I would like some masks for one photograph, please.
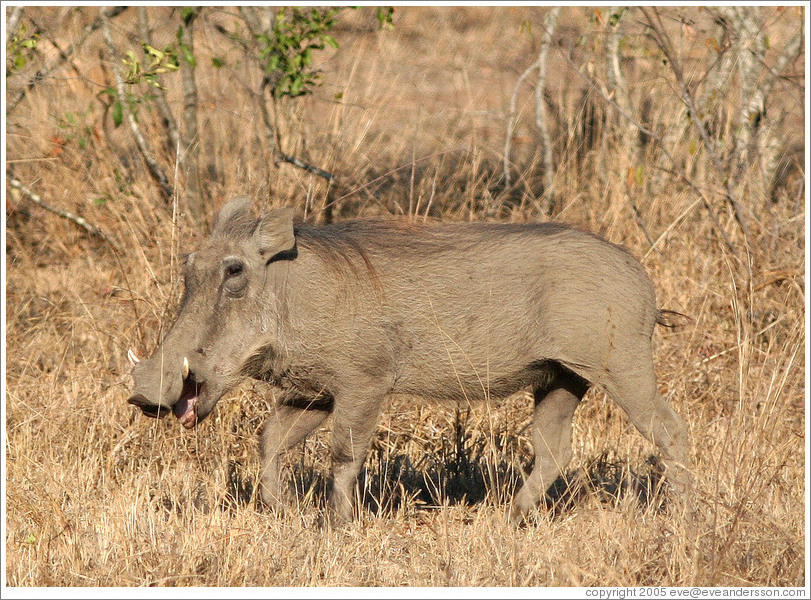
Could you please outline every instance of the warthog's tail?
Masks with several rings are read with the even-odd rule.
[[[676,311],[661,309],[658,313],[656,323],[668,328],[674,328],[685,325],[687,322],[691,322],[694,320],[689,316]]]

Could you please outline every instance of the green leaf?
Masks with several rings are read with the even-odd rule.
[[[150,55],[156,58],[160,62],[165,56],[165,52],[157,49],[148,44],[143,43],[143,47],[145,52]]]
[[[112,116],[114,124],[116,128],[120,126],[123,122],[123,107],[121,102],[117,101],[113,104],[112,111]]]
[[[211,60],[213,66],[218,69],[224,67],[225,63],[223,59],[218,57],[212,57]]]
[[[321,38],[324,42],[333,48],[338,48],[339,46],[337,42],[332,36],[327,34],[322,34]]]
[[[389,30],[393,29],[393,19],[394,7],[390,6],[382,6],[377,8],[377,18],[381,29],[385,30]]]
[[[193,68],[196,66],[196,61],[193,54],[188,46],[184,44],[181,44],[181,50],[183,57],[184,61],[188,64]]]
[[[187,6],[182,9],[181,14],[181,19],[188,25],[197,15],[199,11],[198,7],[191,6]]]

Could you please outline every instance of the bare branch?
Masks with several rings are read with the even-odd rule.
[[[676,79],[682,100],[687,107],[692,121],[699,133],[711,159],[719,174],[723,178],[726,190],[726,199],[733,209],[736,220],[743,234],[745,243],[748,247],[750,243],[750,236],[746,218],[733,190],[731,178],[725,175],[725,169],[712,140],[700,116],[694,99],[688,88],[677,56],[667,33],[662,23],[657,9],[653,8],[653,15],[646,7],[640,7],[650,26],[657,44],[665,56]]]
[[[802,27],[800,27],[793,37],[789,41],[786,45],[775,63],[774,67],[767,66],[765,62],[761,63],[769,72],[770,76],[766,77],[761,86],[762,93],[764,98],[768,97],[777,80],[783,78],[783,73],[790,63],[794,61],[801,53],[804,36]]]
[[[576,73],[589,84],[590,88],[596,90],[602,98],[640,131],[655,141],[672,166],[674,172],[696,195],[700,197],[709,215],[714,226],[730,251],[734,256],[739,257],[738,252],[727,235],[709,201],[705,194],[693,182],[683,170],[666,146],[661,136],[655,132],[645,127],[618,105],[614,99],[609,97],[603,90],[586,75],[581,72],[566,53],[561,51],[561,54]]]
[[[108,234],[98,227],[90,223],[82,217],[70,212],[53,206],[44,201],[40,196],[32,191],[9,173],[7,177],[8,184],[13,188],[21,192],[29,201],[43,209],[55,214],[72,222],[83,229],[92,236],[96,237],[106,242],[114,248],[118,250],[118,246]]]
[[[524,81],[532,72],[538,68],[538,60],[528,67],[521,75],[516,84],[511,97],[508,117],[507,132],[505,143],[503,165],[504,171],[505,187],[508,189],[511,185],[510,161],[511,147],[515,124],[517,98],[520,88]]]
[[[195,73],[195,64],[193,56],[194,46],[194,23],[199,13],[199,8],[188,13],[178,41],[185,47],[181,53],[183,57],[183,64],[181,70],[183,97],[184,101],[182,142],[184,171],[186,176],[186,203],[193,218],[198,221],[202,216],[199,162],[198,103],[197,87]],[[187,60],[187,53],[192,60]]]

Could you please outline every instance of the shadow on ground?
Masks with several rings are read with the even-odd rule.
[[[486,441],[479,443],[457,433],[456,439],[451,438],[433,453],[427,453],[416,459],[404,454],[389,454],[381,448],[373,449],[365,469],[360,473],[358,489],[361,495],[363,509],[380,516],[393,514],[405,505],[425,511],[447,505],[508,504],[520,486],[525,472],[519,465],[519,461],[488,446]],[[641,465],[635,466],[602,454],[577,469],[569,470],[555,481],[543,499],[541,507],[554,517],[570,512],[590,498],[597,498],[599,502],[613,505],[630,499],[643,507],[656,511],[665,510],[667,496],[662,464],[652,455]],[[303,506],[324,507],[330,482],[326,474],[301,461],[294,465],[286,480],[289,496]],[[240,464],[231,464],[226,504],[232,507],[257,502],[254,483]]]

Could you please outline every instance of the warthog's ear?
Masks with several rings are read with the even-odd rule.
[[[260,255],[268,261],[281,253],[289,252],[295,249],[295,243],[293,220],[294,212],[292,208],[287,207],[272,211],[262,216],[255,231],[254,236]],[[290,258],[295,258],[291,254]]]
[[[212,230],[212,237],[220,237],[238,235],[241,233],[245,235],[245,230],[250,228],[254,224],[250,214],[251,198],[244,196],[240,196],[231,199],[221,208],[215,218]]]

